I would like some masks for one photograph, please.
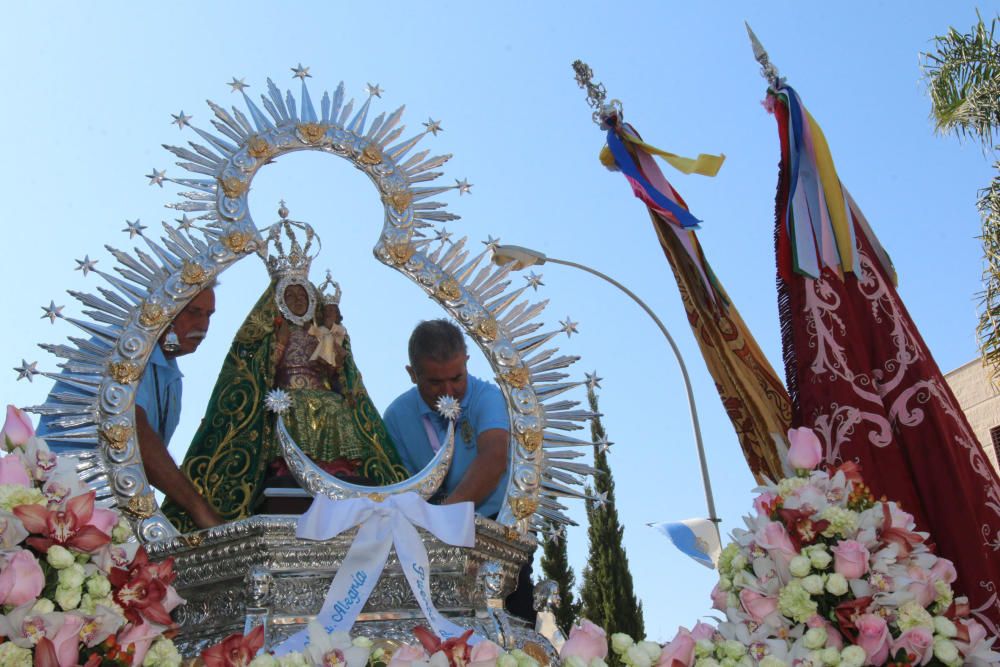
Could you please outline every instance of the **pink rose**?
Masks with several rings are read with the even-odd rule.
[[[74,614],[62,614],[63,623],[54,636],[50,638],[54,648],[59,667],[76,667],[79,655],[79,633],[85,622],[83,618]]]
[[[849,580],[861,578],[868,571],[870,554],[867,548],[859,542],[852,540],[844,540],[830,549],[834,555],[834,571]]]
[[[501,654],[502,650],[498,645],[488,640],[479,643],[472,647],[469,660],[469,667],[485,667],[489,665],[494,665]]]
[[[405,667],[416,661],[424,661],[428,659],[426,652],[421,647],[404,644],[396,649],[392,654],[388,667]]]
[[[906,589],[909,593],[913,594],[915,599],[921,606],[926,607],[932,603],[938,594],[934,584],[934,579],[930,571],[917,566],[912,566],[907,569],[907,575],[911,580]]]
[[[934,644],[932,631],[923,627],[916,627],[903,632],[898,639],[892,642],[890,649],[890,655],[895,656],[900,649],[904,650],[906,654],[915,656],[915,664],[924,665],[933,657],[933,648]]]
[[[44,575],[38,562],[28,550],[19,550],[4,564],[0,573],[0,604],[17,606],[33,600],[40,594],[44,587],[45,581]]]
[[[578,657],[588,663],[594,658],[604,659],[608,653],[608,646],[605,630],[588,620],[584,619],[579,624],[572,627],[569,637],[560,651],[560,658],[564,659],[574,656]]]
[[[1,431],[6,447],[19,446],[27,442],[30,438],[34,436],[34,430],[31,421],[24,412],[12,405],[8,405],[5,422]]]
[[[856,620],[855,625],[858,632],[857,644],[865,651],[867,658],[867,664],[876,665],[882,665],[888,657],[890,636],[888,627],[885,620],[880,616],[873,614],[864,614]]]
[[[788,451],[788,462],[791,467],[798,470],[811,470],[819,464],[823,456],[821,443],[812,429],[807,426],[788,430],[790,445]]]
[[[725,612],[728,607],[728,594],[720,589],[718,583],[717,583],[711,591],[712,608],[721,611]]]
[[[86,525],[93,526],[105,534],[110,536],[113,528],[117,525],[118,518],[115,511],[99,508],[95,508],[91,517]]]
[[[744,609],[751,617],[755,623],[763,623],[765,619],[777,610],[778,602],[776,598],[768,597],[750,589],[744,588],[739,592],[739,598]]]
[[[931,569],[932,580],[937,581],[939,580],[949,584],[953,583],[957,577],[957,573],[953,563],[949,560],[940,557]]]
[[[715,633],[715,627],[703,622],[698,622],[691,631],[691,636],[695,641],[712,639]]]
[[[32,487],[32,481],[25,466],[19,456],[11,454],[0,458],[0,484],[9,484],[24,487]]]
[[[657,663],[657,667],[690,667],[693,660],[695,644],[695,640],[686,628],[681,627],[672,641],[663,647]]]

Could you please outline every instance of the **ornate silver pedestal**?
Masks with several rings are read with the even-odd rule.
[[[146,546],[154,561],[173,556],[178,577],[174,587],[187,602],[173,613],[181,631],[174,640],[183,654],[193,656],[229,634],[244,631],[264,622],[267,648],[300,629],[319,611],[330,583],[353,540],[356,529],[321,543],[295,538],[296,516],[264,515]],[[553,654],[551,644],[519,620],[504,613],[502,599],[514,589],[521,564],[531,559],[534,544],[492,521],[476,516],[476,546],[468,549],[447,545],[421,530],[432,568],[432,600],[439,611],[460,625],[471,628],[506,648],[525,647],[533,653]],[[353,634],[414,643],[412,628],[425,622],[393,551],[379,581],[353,629]]]

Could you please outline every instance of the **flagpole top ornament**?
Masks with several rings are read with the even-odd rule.
[[[616,118],[620,120],[623,116],[623,110],[621,102],[615,98],[606,102],[607,93],[604,84],[593,82],[593,71],[587,64],[580,60],[576,60],[571,64],[576,75],[575,79],[579,86],[586,91],[588,105],[593,109],[592,118],[602,129],[609,129],[613,124],[611,120]]]
[[[751,28],[748,22],[744,23],[752,46],[754,57],[760,65],[760,71],[762,76],[768,83],[771,89],[776,91],[785,86],[785,79],[779,76],[779,72],[775,65],[771,62],[768,54]]]

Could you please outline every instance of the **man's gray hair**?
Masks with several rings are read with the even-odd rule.
[[[411,367],[419,373],[419,360],[430,360],[436,362],[447,362],[459,355],[467,355],[467,349],[462,331],[453,323],[445,319],[424,320],[415,327],[410,337],[408,345],[408,354]]]

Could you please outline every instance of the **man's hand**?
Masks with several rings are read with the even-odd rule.
[[[199,494],[192,483],[178,468],[160,437],[150,426],[145,411],[137,405],[135,410],[139,447],[146,475],[150,483],[164,493],[188,513],[199,528],[206,528],[222,524],[223,520],[210,503]]]
[[[504,429],[493,429],[482,432],[477,439],[477,454],[470,464],[462,479],[451,494],[441,504],[451,504],[468,501],[479,503],[486,499],[496,488],[506,469],[508,461],[508,452],[509,432]]]

